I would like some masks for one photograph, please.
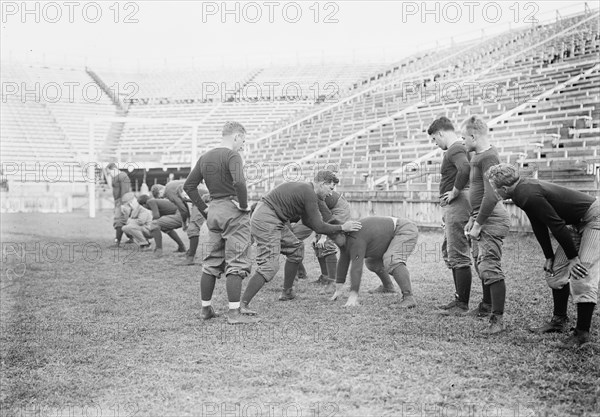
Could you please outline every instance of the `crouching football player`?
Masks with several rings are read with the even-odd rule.
[[[569,292],[577,306],[577,323],[572,335],[558,345],[564,348],[578,348],[591,342],[589,333],[594,310],[597,302],[600,271],[600,202],[590,195],[544,181],[533,179],[522,179],[516,169],[508,164],[500,164],[491,167],[487,173],[491,184],[499,196],[504,199],[511,198],[514,204],[523,210],[529,218],[534,233],[544,253],[546,260],[543,268],[546,273],[546,280],[553,292],[554,312],[551,322],[531,330],[537,333],[564,332],[568,326],[567,312]],[[550,238],[549,229],[559,244],[555,254]]]
[[[152,221],[150,230],[155,242],[155,257],[162,257],[162,233],[167,234],[178,246],[177,252],[183,253],[187,250],[176,231],[177,229],[182,227],[182,220],[177,208],[172,202],[164,198],[151,198],[147,195],[141,195],[138,199],[138,203],[152,212]],[[161,185],[153,185],[153,191],[157,186],[165,188]]]
[[[351,291],[345,306],[358,306],[358,295],[364,262],[368,269],[376,273],[385,287],[389,288],[391,284],[390,273],[402,291],[402,299],[399,305],[402,308],[411,308],[417,306],[411,288],[410,274],[406,266],[407,259],[414,250],[418,239],[418,229],[414,223],[404,218],[386,217],[368,217],[360,220],[362,227],[359,231],[348,233],[339,232],[328,236],[340,247],[340,256],[337,270],[335,294],[331,297],[332,301],[340,297],[349,267],[351,279]]]

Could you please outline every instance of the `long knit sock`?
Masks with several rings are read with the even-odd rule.
[[[317,257],[321,271],[321,275],[326,276],[328,275],[327,263],[324,257]]]
[[[240,301],[242,285],[242,276],[235,274],[231,274],[226,276],[226,287],[229,303]]]
[[[329,255],[324,258],[326,263],[327,275],[330,279],[334,280],[336,279],[337,269],[337,258],[336,254],[332,254],[330,255]]]
[[[246,288],[242,296],[242,302],[248,304],[260,290],[264,285],[266,281],[260,273],[256,272],[250,279]]]
[[[216,277],[207,273],[203,272],[201,278],[200,286],[201,288],[201,298],[203,302],[211,301],[215,286],[216,281]]]
[[[116,230],[116,239],[117,243],[120,243],[122,238],[123,233],[122,228],[123,227],[117,227]]]
[[[185,249],[185,246],[178,234],[175,230],[172,230],[167,233],[167,235],[174,241],[175,241],[178,246],[178,249],[181,250]]]
[[[568,302],[569,297],[570,293],[570,286],[568,282],[563,288],[559,289],[552,289],[554,304],[554,309],[553,314],[554,316],[565,317],[567,316]]]
[[[284,268],[284,278],[283,289],[285,290],[292,289],[294,282],[298,269],[299,264],[294,262],[286,261]]]
[[[189,238],[190,243],[190,247],[187,254],[189,255],[187,256],[194,257],[195,255],[198,247],[199,241],[199,236],[196,236]]]
[[[154,239],[156,247],[155,245],[156,250],[157,249],[162,249],[162,233],[160,229],[154,229],[151,234]]]
[[[577,303],[577,322],[576,329],[578,330],[585,331],[589,332],[591,325],[592,318],[594,310],[596,303]]]
[[[482,281],[482,285],[483,297],[482,301],[484,304],[491,305],[492,303],[492,299],[489,285],[485,285],[483,279]]]
[[[472,279],[471,267],[461,267],[453,270],[455,278],[456,292],[458,297],[458,301],[468,304],[469,302],[471,289]]]
[[[505,300],[506,292],[506,288],[504,280],[500,280],[491,284],[488,286],[491,294],[492,306],[492,314],[497,315],[503,315],[504,311]]]

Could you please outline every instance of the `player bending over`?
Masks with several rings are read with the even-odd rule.
[[[152,212],[152,221],[150,229],[155,242],[155,247],[154,252],[156,257],[162,257],[162,233],[167,234],[178,246],[177,252],[186,252],[185,246],[175,230],[182,227],[182,220],[176,206],[171,202],[164,198],[151,198],[147,195],[142,195],[137,199],[141,205]],[[153,185],[153,190],[157,187],[165,187],[161,185]]]
[[[199,209],[193,204],[190,210],[188,203],[192,203],[183,188],[187,180],[176,180],[168,182],[164,189],[161,188],[155,189],[156,185],[153,186],[153,195],[157,194],[159,198],[163,196],[176,205],[182,219],[183,229],[187,234],[190,243],[190,247],[186,253],[186,259],[182,265],[193,265],[199,242],[200,230],[205,221],[206,213],[201,213]],[[199,184],[197,191],[200,197],[208,193],[207,189]]]
[[[577,323],[572,335],[558,345],[564,348],[577,348],[589,343],[590,339],[589,333],[593,314],[597,301],[600,276],[600,204],[598,200],[587,194],[547,182],[534,179],[521,179],[517,170],[509,164],[499,164],[490,168],[487,173],[491,184],[502,199],[510,199],[526,213],[531,223],[533,231],[544,253],[546,260],[543,268],[546,273],[546,280],[553,293],[554,311],[551,322],[531,330],[537,333],[564,332],[567,328],[568,321],[567,314],[569,292],[577,306]],[[548,228],[559,244],[556,254],[553,250]]]
[[[257,245],[256,260],[258,266],[243,294],[241,309],[244,314],[257,314],[246,307],[263,286],[275,276],[279,268],[279,253],[286,255],[287,259],[284,272],[284,288],[279,300],[290,300],[294,298],[293,285],[298,269],[298,265],[303,260],[304,244],[293,233],[289,226],[290,222],[302,219],[302,223],[318,233],[331,234],[341,231],[351,232],[361,229],[361,223],[354,221],[348,221],[341,225],[331,225],[324,222],[319,209],[318,199],[322,200],[331,194],[335,185],[333,171],[319,171],[313,183],[301,182],[289,182],[281,184],[264,196],[255,209],[251,219],[251,234]]]
[[[418,239],[418,230],[416,225],[408,219],[391,217],[368,217],[360,220],[362,227],[359,231],[347,234],[339,232],[329,236],[340,247],[340,258],[338,263],[335,294],[330,299],[335,300],[340,297],[346,278],[347,272],[350,267],[351,291],[345,306],[358,306],[358,295],[363,269],[364,262],[368,269],[377,274],[385,287],[389,288],[391,284],[389,274],[391,274],[402,291],[402,299],[399,305],[402,308],[411,308],[416,306],[411,286],[410,274],[406,266],[407,259],[414,250]]]
[[[319,278],[312,283],[323,285],[328,285],[335,282],[337,266],[337,247],[330,238],[323,234],[317,234],[312,244],[316,256],[321,270]],[[319,200],[319,207],[324,220],[330,224],[334,220],[341,224],[351,219],[351,209],[349,204],[343,196],[338,192],[333,189],[332,193],[323,200]],[[292,226],[292,230],[295,236],[300,240],[304,240],[312,234],[313,230],[309,228],[300,221]],[[306,272],[302,262],[298,265],[298,277],[306,276]],[[334,174],[333,179],[334,184],[338,184],[339,180]],[[315,181],[320,181],[316,177]]]

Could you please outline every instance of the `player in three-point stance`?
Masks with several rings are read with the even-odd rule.
[[[340,257],[337,270],[336,289],[331,299],[335,300],[340,297],[349,267],[351,280],[350,294],[347,301],[346,306],[358,306],[358,295],[364,264],[380,278],[384,286],[391,286],[390,273],[402,291],[402,299],[399,304],[399,308],[411,308],[417,306],[413,295],[410,274],[406,266],[407,259],[414,250],[418,240],[418,230],[416,225],[407,219],[392,217],[368,217],[360,220],[362,227],[359,231],[348,233],[339,232],[329,236],[340,248]]]

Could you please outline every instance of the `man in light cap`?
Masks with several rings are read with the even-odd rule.
[[[152,212],[140,205],[132,192],[128,192],[121,197],[122,204],[123,202],[121,209],[127,218],[126,223],[122,228],[123,232],[133,237],[134,241],[140,248],[142,250],[148,249],[150,245],[147,239],[152,238],[151,228],[152,218]]]

